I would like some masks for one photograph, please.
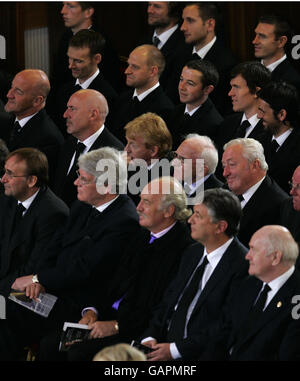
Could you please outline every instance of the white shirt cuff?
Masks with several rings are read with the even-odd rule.
[[[177,359],[178,359],[182,357],[177,348],[176,344],[174,343],[170,343],[170,351],[171,355],[174,360]]]
[[[87,307],[83,309],[81,313],[82,317],[83,317],[85,313],[89,310],[90,310],[94,311],[97,315],[98,318],[98,313],[97,309],[96,309],[93,307]]]

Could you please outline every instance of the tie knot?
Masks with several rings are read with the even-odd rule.
[[[78,84],[77,83],[74,87],[75,92],[83,89],[82,88],[79,84]]]
[[[251,126],[250,122],[247,119],[243,121],[238,128],[236,136],[237,138],[241,138],[245,137],[247,128]]]
[[[157,47],[161,41],[160,40],[157,36],[154,36],[153,39],[153,45]]]
[[[17,205],[17,209],[18,213],[20,213],[21,216],[23,213],[26,209],[23,205],[24,204],[20,203]]]
[[[76,152],[78,152],[80,154],[83,152],[86,147],[85,144],[84,144],[80,142],[78,142],[76,146]]]
[[[245,200],[242,194],[241,194],[237,196],[240,201],[241,202]]]
[[[274,153],[277,152],[277,151],[280,146],[276,140],[277,139],[273,139],[271,142],[271,146],[272,150]]]
[[[157,237],[156,237],[152,234],[150,234],[150,237],[149,244],[152,244],[155,239],[156,241]]]
[[[193,53],[192,55],[192,59],[195,60],[201,60],[201,58],[197,53]]]

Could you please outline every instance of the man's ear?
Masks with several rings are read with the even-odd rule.
[[[277,118],[282,122],[286,119],[287,113],[285,109],[281,109],[277,114]]]
[[[151,152],[151,157],[154,158],[158,155],[159,147],[157,146],[151,146],[150,150]]]
[[[203,90],[205,94],[205,95],[209,95],[214,89],[214,86],[213,85],[209,85],[207,86],[203,89]]]
[[[102,55],[99,53],[98,53],[94,55],[93,58],[94,62],[98,65],[102,60]]]

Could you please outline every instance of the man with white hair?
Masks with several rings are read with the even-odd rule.
[[[289,332],[290,328],[299,323],[294,320],[292,310],[294,306],[292,300],[295,295],[299,295],[300,287],[300,273],[295,268],[295,264],[299,250],[297,244],[288,230],[280,225],[268,225],[255,232],[249,243],[250,249],[246,256],[249,263],[249,277],[240,285],[224,320],[220,335],[215,338],[212,347],[216,349],[213,355],[205,355],[212,360],[216,359],[223,360],[228,359],[234,361],[269,361],[288,360],[292,361],[299,358],[300,352],[299,341],[295,343],[295,338],[291,336]],[[293,350],[289,349],[292,345]]]
[[[128,244],[124,252],[122,263],[119,268],[114,274],[107,301],[103,299],[102,290],[98,288],[99,293],[92,298],[87,299],[86,308],[82,312],[80,324],[88,324],[91,331],[92,340],[74,345],[68,350],[68,359],[72,361],[91,360],[98,351],[104,347],[121,342],[129,342],[139,337],[148,325],[154,309],[160,301],[167,287],[176,275],[183,252],[189,244],[193,242],[185,222],[191,213],[187,206],[187,200],[183,188],[177,180],[171,177],[163,177],[154,180],[147,184],[141,194],[140,202],[137,207],[141,229]],[[41,360],[48,360],[62,359],[62,355],[57,352],[60,335],[59,331],[55,345],[50,345],[51,341],[43,341],[41,347]]]
[[[107,287],[120,262],[124,246],[138,230],[138,217],[133,203],[127,195],[121,194],[121,190],[126,188],[127,177],[126,164],[117,150],[109,147],[105,147],[80,155],[78,177],[75,182],[79,201],[72,206],[69,217],[63,229],[59,230],[50,242],[44,253],[45,257],[36,273],[16,279],[12,287],[17,290],[24,291],[29,298],[37,298],[41,292],[50,292],[58,297],[53,309],[47,319],[36,314],[8,300],[7,306],[7,320],[0,320],[0,359],[16,359],[24,345],[40,339],[53,329],[61,329],[64,322],[76,319],[82,309],[82,305],[100,291],[105,301]],[[108,163],[114,176],[108,176],[110,169]]]
[[[224,145],[224,151],[222,159],[223,171],[223,175],[226,179],[228,188],[239,197],[243,211],[243,215],[241,222],[240,231],[238,237],[244,245],[248,245],[250,239],[253,233],[263,226],[273,224],[278,224],[280,219],[279,212],[281,203],[289,196],[267,175],[268,166],[266,162],[262,145],[254,139],[250,138],[238,138],[231,141]]]
[[[223,183],[214,175],[218,162],[218,152],[213,142],[209,137],[196,134],[189,134],[176,150],[176,159],[173,160],[174,172],[174,177],[183,183],[186,192],[189,198],[193,198],[202,191],[213,188],[219,188],[223,186]]]

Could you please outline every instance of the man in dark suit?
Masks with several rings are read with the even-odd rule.
[[[22,148],[10,153],[7,157],[1,182],[4,186],[5,196],[0,198],[0,207],[1,211],[0,220],[0,294],[8,297],[15,279],[21,276],[37,272],[43,259],[43,251],[54,234],[63,224],[68,217],[69,211],[66,205],[47,188],[48,176],[48,165],[46,156],[35,148]]]
[[[260,63],[254,61],[252,62],[245,62],[238,65],[231,70],[231,78],[230,83],[231,89],[227,96],[231,97],[233,110],[235,114],[226,117],[221,125],[219,129],[219,134],[216,142],[219,148],[222,149],[225,143],[235,138],[253,138],[260,141],[261,139],[261,135],[264,135],[264,129],[261,121],[258,116],[258,101],[257,92],[267,84],[270,82],[271,78],[270,72]]]
[[[102,56],[101,65],[101,71],[108,82],[118,91],[120,84],[120,63],[119,58],[107,36],[103,30],[97,25],[95,25],[94,20],[95,8],[92,2],[82,1],[84,2],[64,2],[61,10],[61,14],[66,28],[67,28],[60,39],[57,52],[54,58],[53,70],[50,77],[52,87],[56,89],[63,84],[73,79],[68,66],[68,61],[67,52],[70,39],[79,31],[83,29],[90,29],[99,32],[105,39],[105,45]]]
[[[166,63],[165,68],[160,78],[160,83],[162,87],[171,101],[176,103],[178,100],[178,95],[173,99],[173,92],[168,90],[173,89],[172,78],[172,74],[177,63],[177,61],[182,51],[185,47],[185,42],[183,34],[180,30],[180,22],[183,5],[175,2],[154,2],[152,1],[148,3],[147,13],[148,15],[148,25],[152,27],[148,37],[143,43],[149,44],[153,44],[163,53]]]
[[[170,117],[168,124],[173,138],[173,147],[176,149],[188,133],[196,133],[210,137],[211,139],[215,139],[218,133],[219,126],[223,120],[222,116],[219,113],[212,102],[209,97],[217,85],[219,76],[215,68],[210,62],[202,60],[195,60],[187,63],[183,69],[180,77],[178,89],[180,98],[181,105],[176,106]]]
[[[121,141],[126,142],[124,128],[126,124],[135,118],[145,113],[150,112],[158,114],[167,122],[170,112],[174,106],[163,90],[159,83],[159,79],[165,67],[165,60],[162,53],[154,45],[141,45],[133,50],[130,54],[128,60],[128,66],[125,71],[126,79],[126,85],[134,90],[126,91],[117,98],[114,116],[110,114],[109,123],[110,129],[114,135],[118,137]]]
[[[215,188],[219,188],[223,186],[222,182],[218,180],[214,174],[218,161],[218,153],[216,148],[210,138],[206,136],[202,136],[195,134],[189,134],[176,150],[176,157],[173,161],[174,171],[174,177],[181,181],[188,197],[188,202],[190,206],[201,201],[197,197],[202,197],[205,190]]]
[[[261,62],[272,72],[272,80],[279,81],[277,80],[282,80],[295,86],[299,93],[300,87],[300,75],[287,58],[285,51],[286,44],[291,40],[292,34],[291,29],[286,20],[278,16],[272,15],[267,15],[261,17],[255,30],[255,37],[253,41],[255,57],[261,59]]]
[[[78,191],[78,201],[71,209],[70,216],[65,225],[50,241],[45,253],[45,259],[36,274],[17,278],[13,285],[14,289],[26,292],[27,297],[36,298],[42,292],[47,291],[59,297],[48,317],[44,318],[9,300],[7,304],[7,320],[0,320],[0,345],[1,359],[15,359],[19,350],[27,343],[40,339],[53,329],[62,329],[63,321],[75,321],[80,313],[82,304],[94,299],[100,290],[105,303],[106,298],[106,292],[111,279],[117,268],[122,254],[122,249],[126,242],[131,239],[138,229],[138,217],[133,202],[125,195],[126,189],[126,164],[122,159],[118,151],[108,146],[82,155],[79,159],[79,178],[75,181]],[[113,172],[115,176],[108,176]]]
[[[295,87],[285,82],[279,81],[270,83],[258,92],[259,102],[259,117],[261,118],[264,128],[269,134],[265,136],[262,142],[264,147],[265,155],[269,168],[269,175],[277,182],[280,187],[288,193],[289,191],[289,182],[294,171],[300,162],[300,127],[299,98],[298,93]]]
[[[177,359],[188,360],[196,359],[205,348],[214,334],[215,326],[223,309],[226,305],[232,290],[238,287],[239,282],[247,274],[247,264],[244,258],[247,249],[234,237],[237,232],[241,213],[241,209],[238,199],[228,191],[221,189],[206,190],[202,203],[194,206],[194,213],[190,220],[192,238],[199,242],[193,245],[185,251],[177,276],[166,292],[163,300],[156,312],[148,328],[143,335],[143,344],[151,347],[153,351],[147,355],[149,361],[156,361]]]
[[[57,169],[53,184],[53,188],[56,194],[66,202],[70,206],[77,198],[77,191],[74,182],[76,178],[77,162],[80,153],[85,153],[103,147],[108,146],[123,150],[124,146],[115,136],[111,134],[104,124],[108,111],[108,106],[105,97],[97,91],[88,89],[86,90],[80,90],[73,94],[68,102],[64,117],[66,119],[67,131],[71,136],[66,140],[62,148],[58,161],[60,164]]]
[[[229,75],[230,71],[236,63],[235,59],[229,48],[225,47],[224,43],[220,42],[215,32],[218,16],[218,12],[216,6],[209,2],[203,2],[199,3],[190,3],[183,9],[183,22],[181,28],[185,38],[185,42],[189,45],[182,53],[173,77],[174,91],[175,95],[177,91],[177,86],[182,69],[188,61],[195,59],[204,59],[211,62],[216,68],[219,74],[220,80],[216,89],[212,94],[212,100],[220,113],[223,115],[231,112],[231,106],[227,96],[229,89]]]
[[[93,304],[85,305],[89,307],[83,310],[80,324],[88,324],[91,330],[90,337],[94,339],[77,345],[73,345],[68,352],[68,359],[74,361],[91,360],[96,353],[103,347],[120,342],[129,342],[133,339],[137,339],[147,327],[154,310],[162,298],[164,291],[176,275],[184,249],[193,242],[186,224],[186,219],[190,216],[190,212],[187,208],[186,197],[180,184],[174,179],[170,177],[164,177],[152,181],[144,189],[141,194],[141,200],[137,207],[141,229],[139,233],[134,237],[134,243],[130,241],[125,250],[122,262],[114,277],[109,294],[110,303],[105,305],[103,302],[100,290]],[[54,359],[44,346],[47,342],[45,338],[42,343],[40,360],[50,360]],[[55,353],[58,349],[58,341],[55,346]],[[59,342],[60,334],[57,338]]]
[[[8,100],[5,106],[5,110],[10,114],[5,113],[0,116],[1,131],[0,136],[7,144],[10,151],[20,148],[27,147],[37,148],[46,154],[49,165],[49,175],[52,179],[57,162],[57,157],[59,150],[63,143],[63,137],[58,128],[46,113],[45,109],[46,99],[50,90],[50,84],[47,76],[42,70],[29,70],[20,71],[13,79],[11,88],[7,95]]]
[[[210,355],[206,354],[206,358],[210,360],[252,361],[294,361],[299,358],[300,354],[299,342],[295,343],[296,338],[289,333],[290,328],[299,323],[294,318],[292,311],[294,304],[293,299],[295,295],[299,295],[300,287],[300,273],[294,269],[299,250],[296,243],[288,230],[281,226],[265,226],[256,232],[252,237],[250,243],[250,249],[246,257],[249,262],[249,277],[241,284],[224,318],[223,326],[219,336],[212,339],[211,347],[215,347],[215,351],[212,350]],[[293,350],[288,349],[291,345]]]
[[[227,185],[231,191],[239,197],[243,211],[243,216],[241,220],[240,229],[238,236],[241,242],[246,246],[248,245],[251,237],[258,229],[265,225],[278,224],[280,219],[280,204],[289,197],[276,183],[276,182],[267,175],[268,165],[265,159],[263,147],[257,140],[250,138],[239,138],[230,141],[224,147],[224,151],[222,159],[222,164],[224,169],[223,174],[227,182]]]
[[[69,60],[69,68],[74,79],[60,87],[50,97],[47,103],[50,114],[64,135],[66,135],[66,126],[63,116],[69,99],[72,94],[78,90],[83,89],[93,89],[99,91],[106,98],[110,112],[113,112],[114,103],[117,97],[117,94],[111,85],[105,79],[98,66],[101,63],[103,51],[105,44],[105,40],[99,33],[85,29],[77,32],[70,40],[67,53]]]
[[[292,179],[290,183],[290,195],[293,196],[283,202],[281,206],[280,217],[280,224],[284,226],[289,229],[289,230],[300,247],[300,165],[294,171]],[[299,267],[299,256],[297,262],[297,267]]]
[[[165,176],[170,176],[172,170],[169,158],[172,145],[172,137],[163,119],[154,113],[146,113],[134,119],[125,126],[125,130],[127,143],[125,150],[127,155],[128,169],[128,193],[137,206],[139,200],[139,194],[150,181],[158,177]]]

